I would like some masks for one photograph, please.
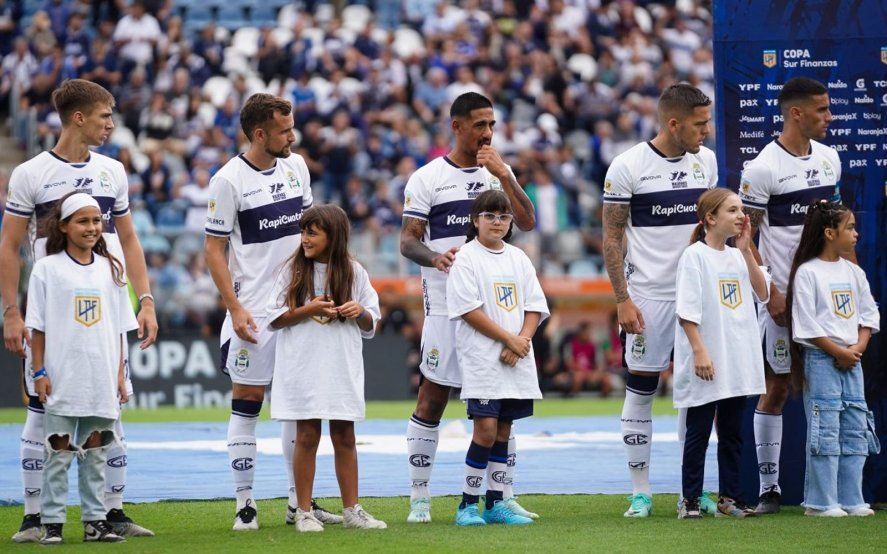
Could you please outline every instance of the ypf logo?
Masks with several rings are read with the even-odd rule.
[[[466,476],[466,482],[469,487],[476,488],[481,487],[483,477],[479,476]]]
[[[759,473],[762,475],[773,475],[777,473],[777,464],[773,462],[765,462],[759,464]]]
[[[626,445],[644,445],[648,443],[649,436],[642,434],[628,434],[623,437],[623,440]]]
[[[423,468],[431,466],[430,456],[423,454],[416,454],[411,456],[409,460],[411,465],[415,467],[419,467]]]
[[[248,457],[244,457],[242,458],[238,458],[232,461],[231,464],[232,468],[238,471],[246,471],[252,469],[254,466],[253,459]]]
[[[517,287],[516,283],[503,283],[494,283],[494,290],[497,306],[508,312],[513,311],[516,307],[517,291]]]

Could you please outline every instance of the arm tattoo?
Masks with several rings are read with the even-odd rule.
[[[758,230],[766,212],[761,209],[744,206],[743,208],[746,214],[748,215],[751,227],[752,227],[752,238],[756,234]]]
[[[403,219],[403,224],[401,232],[400,249],[402,255],[421,266],[428,267],[433,267],[432,261],[438,254],[430,249],[422,242],[428,221],[406,216]]]
[[[505,191],[507,195],[512,203],[515,214],[515,223],[520,230],[525,232],[533,230],[536,224],[535,217],[535,210],[532,202],[513,175],[509,174],[508,179],[508,184]]]
[[[605,264],[616,298],[617,303],[621,303],[629,298],[624,272],[624,259],[623,238],[629,215],[629,205],[605,203],[603,210],[603,249]]]

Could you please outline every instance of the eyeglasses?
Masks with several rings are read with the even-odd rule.
[[[483,218],[486,222],[490,223],[497,222],[501,222],[507,224],[511,223],[514,217],[513,214],[507,213],[502,214],[498,214],[490,212],[482,212],[477,215]]]

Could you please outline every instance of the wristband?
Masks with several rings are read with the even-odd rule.
[[[152,294],[150,293],[145,293],[138,296],[138,302],[140,306],[144,300],[149,299],[153,302],[157,303],[156,302]]]
[[[32,376],[34,380],[37,380],[43,377],[46,377],[47,375],[45,368],[42,368],[36,372],[34,372]]]

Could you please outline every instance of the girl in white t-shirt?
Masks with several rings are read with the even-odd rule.
[[[32,348],[35,390],[45,407],[46,450],[41,501],[41,521],[45,528],[43,544],[62,543],[62,526],[65,522],[69,467],[74,457],[78,457],[79,490],[85,541],[123,541],[107,523],[103,497],[103,470],[106,460],[105,446],[114,441],[113,424],[119,415],[120,403],[127,400],[123,369],[123,334],[138,327],[127,292],[123,266],[109,251],[102,235],[103,217],[97,201],[87,194],[72,193],[62,198],[46,222],[47,255],[36,262],[30,276],[26,324],[32,331]]]
[[[508,197],[500,190],[490,190],[481,194],[472,205],[466,244],[461,248],[449,273],[446,291],[449,318],[456,321],[456,352],[462,375],[461,398],[467,402],[468,415],[474,422],[473,438],[466,457],[462,501],[456,513],[456,525],[483,525],[488,523],[529,524],[534,520],[514,513],[502,499],[507,480],[506,467],[512,421],[533,415],[533,399],[541,399],[531,341],[538,325],[550,313],[532,263],[521,250],[504,242],[510,237],[513,217]],[[479,495],[485,474],[489,476],[483,516],[478,509]]]
[[[713,422],[717,417],[719,484],[718,513],[734,517],[746,517],[755,513],[739,501],[740,484],[741,424],[747,396],[761,394],[765,391],[762,350],[752,347],[761,343],[754,302],[765,303],[768,299],[769,282],[753,257],[749,218],[743,214],[741,199],[729,189],[717,188],[702,193],[697,203],[699,223],[693,232],[690,246],[685,249],[679,260],[676,283],[676,314],[680,325],[675,334],[674,365],[674,406],[686,410],[686,434],[684,443],[682,469],[682,499],[679,509],[679,518],[700,518],[701,514],[698,498],[702,495],[705,457]],[[736,248],[727,245],[727,240],[734,237]]]
[[[872,334],[879,330],[879,313],[863,270],[845,257],[853,255],[857,237],[854,213],[839,203],[822,200],[809,205],[800,242],[794,258],[790,274],[787,296],[793,342],[792,375],[797,389],[802,390],[807,420],[806,471],[804,499],[805,515],[833,517],[874,515],[862,495],[862,473],[867,456],[880,451],[872,414],[867,407],[864,394],[863,372],[860,361]]]
[[[301,220],[301,244],[292,257],[285,262],[277,276],[271,297],[268,316],[272,328],[278,330],[271,397],[271,416],[277,420],[297,422],[293,467],[298,507],[295,513],[296,528],[301,532],[323,531],[323,525],[314,515],[311,504],[317,450],[321,434],[321,420],[328,420],[335,457],[335,465],[344,508],[343,523],[346,528],[383,529],[388,526],[367,513],[358,502],[358,469],[354,422],[363,420],[365,414],[362,339],[372,338],[380,313],[377,295],[364,268],[351,257],[347,249],[350,223],[344,211],[333,205],[319,205],[304,211]]]

